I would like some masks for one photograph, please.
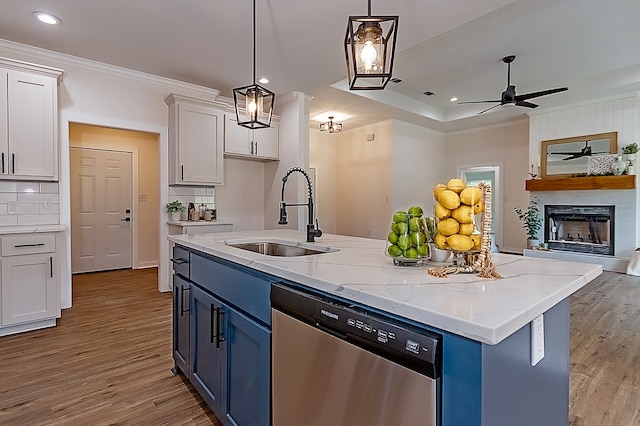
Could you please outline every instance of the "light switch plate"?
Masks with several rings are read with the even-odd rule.
[[[543,313],[531,322],[531,365],[534,366],[541,360],[544,358],[544,324]]]

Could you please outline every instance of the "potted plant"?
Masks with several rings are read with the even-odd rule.
[[[637,157],[638,147],[636,143],[631,143],[622,147],[623,159],[627,164],[627,174],[635,174],[635,166]]]
[[[170,202],[165,205],[166,210],[169,214],[170,220],[177,221],[181,220],[181,215],[187,208],[178,200]]]
[[[539,245],[538,233],[542,227],[543,221],[542,217],[540,215],[540,210],[537,197],[531,197],[528,207],[524,211],[520,206],[516,206],[514,209],[519,218],[523,223],[523,227],[526,231],[528,239],[527,240],[527,248]]]

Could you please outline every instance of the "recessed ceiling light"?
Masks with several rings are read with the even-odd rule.
[[[44,12],[34,12],[33,15],[37,20],[43,23],[51,25],[59,25],[61,24],[61,20],[57,17],[51,14]]]
[[[268,84],[269,82],[270,81],[266,78],[264,77],[259,79],[259,83],[264,84]]]
[[[451,97],[450,100],[450,102],[454,102],[458,101],[458,98],[456,97]]]

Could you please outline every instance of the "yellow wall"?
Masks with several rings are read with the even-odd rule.
[[[159,146],[157,134],[72,123],[69,130],[69,144],[74,147],[97,148],[118,150],[132,152],[137,151],[137,163],[134,167],[137,171],[138,200],[133,200],[135,227],[136,233],[133,237],[137,242],[137,253],[138,267],[144,267],[157,266],[159,257],[158,251],[159,243],[159,207],[160,202],[159,189]]]

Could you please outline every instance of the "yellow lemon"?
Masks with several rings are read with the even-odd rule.
[[[463,223],[465,224],[460,224],[460,227],[458,233],[462,235],[466,235],[469,236],[474,232],[475,228],[474,224],[472,223]]]
[[[437,233],[434,238],[434,243],[437,248],[442,249],[444,250],[448,248],[447,244],[447,240],[446,236],[440,233]]]
[[[474,214],[479,214],[483,212],[484,212],[484,205],[483,201],[479,201],[473,205]]]
[[[441,191],[437,194],[436,199],[442,206],[450,210],[457,208],[460,204],[460,199],[457,193],[451,190],[447,189]]]
[[[482,190],[478,187],[465,187],[460,193],[460,199],[462,203],[471,206],[482,200],[483,194]]]
[[[473,249],[475,250],[479,250],[481,247],[481,242],[482,242],[480,234],[471,234],[470,237],[473,243]]]
[[[437,218],[442,220],[448,218],[451,214],[451,210],[447,209],[440,204],[440,203],[436,202],[434,206],[434,213],[436,217]]]
[[[469,224],[473,222],[474,213],[472,207],[467,205],[462,205],[451,212],[451,217],[458,221],[461,224]]]
[[[454,234],[447,237],[447,243],[451,249],[458,251],[469,251],[473,246],[473,242],[469,236],[462,235],[458,234]]]
[[[453,178],[448,181],[447,185],[447,189],[451,190],[459,194],[464,190],[466,186],[465,182],[458,178]]]
[[[447,186],[444,184],[440,184],[442,183],[435,185],[433,192],[435,198],[437,199],[439,192],[440,192],[447,189]]]
[[[439,221],[437,227],[439,232],[444,235],[447,236],[458,233],[459,229],[459,224],[454,218],[449,218]]]

